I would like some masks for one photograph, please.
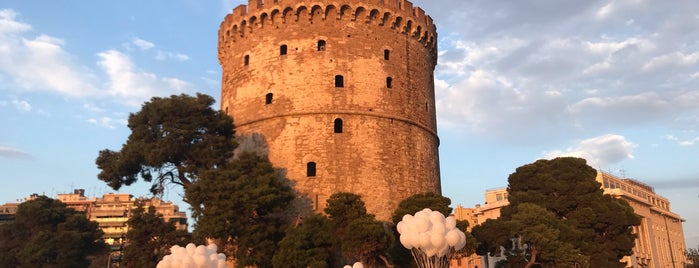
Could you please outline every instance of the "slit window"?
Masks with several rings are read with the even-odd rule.
[[[342,75],[336,75],[335,78],[335,87],[344,87],[344,79]]]
[[[281,45],[280,48],[280,55],[286,55],[287,53],[287,45]]]
[[[392,88],[392,77],[386,77],[386,87],[388,88]]]
[[[316,175],[316,163],[314,162],[308,162],[307,165],[307,177],[315,177]]]
[[[389,60],[390,54],[390,50],[386,49],[385,51],[384,49],[384,58],[385,60]]]
[[[273,99],[273,93],[267,93],[265,97],[265,104],[271,104]]]
[[[245,55],[244,58],[244,65],[247,66],[249,65],[249,55]]]
[[[339,118],[338,118],[334,120],[334,133],[342,133],[343,131],[343,120]]]
[[[318,40],[317,45],[317,50],[320,51],[325,51],[326,49],[326,41],[324,40]]]

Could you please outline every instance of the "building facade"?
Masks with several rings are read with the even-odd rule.
[[[651,268],[674,267],[684,267],[687,262],[684,253],[686,249],[682,224],[685,220],[670,210],[670,203],[668,199],[655,193],[652,187],[632,179],[618,177],[598,170],[596,179],[601,185],[604,193],[626,200],[633,209],[635,214],[641,218],[641,223],[638,227],[634,227],[634,233],[637,235],[632,255],[626,257],[622,260],[628,263],[628,267],[646,267]],[[453,211],[456,219],[469,221],[469,226],[475,226],[489,219],[499,218],[501,208],[509,204],[506,188],[486,190],[485,197],[486,201],[484,205],[477,204],[474,208],[465,208],[460,205]],[[474,255],[460,260],[452,260],[452,267],[466,268],[491,267],[501,258],[490,256],[486,258]]]
[[[73,193],[61,194],[57,194],[56,199],[66,204],[67,207],[83,212],[89,220],[97,222],[99,227],[104,233],[103,238],[105,242],[110,245],[120,245],[124,243],[126,234],[129,229],[127,222],[131,215],[131,210],[136,207],[135,202],[142,201],[145,207],[153,206],[158,214],[162,215],[164,221],[174,224],[177,230],[187,230],[188,226],[186,213],[183,211],[179,211],[179,207],[171,202],[167,202],[157,198],[146,199],[142,198],[138,199],[129,194],[123,193],[114,193],[104,194],[101,198],[93,197],[85,197],[83,189],[76,189]],[[0,207],[0,223],[14,221],[14,216],[20,203],[6,203]],[[23,201],[28,201],[37,197],[37,194],[33,194]]]
[[[414,194],[428,192],[441,192],[439,169],[433,70],[437,62],[437,32],[431,18],[407,0],[346,0],[342,1],[264,0],[250,0],[248,5],[240,5],[226,16],[219,29],[219,60],[223,70],[221,108],[233,117],[238,135],[262,135],[268,148],[270,161],[277,167],[285,169],[296,190],[311,201],[313,209],[321,212],[329,196],[337,192],[351,192],[361,195],[369,211],[382,220],[388,220],[400,201]]]

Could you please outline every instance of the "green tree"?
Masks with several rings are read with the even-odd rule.
[[[699,268],[699,246],[696,247],[698,248],[688,248],[685,253],[687,262],[688,264],[685,265],[685,268]]]
[[[101,171],[97,177],[116,190],[125,185],[129,185],[137,181],[139,177],[148,182],[152,182],[151,193],[161,193],[165,184],[173,183],[186,188],[196,181],[201,170],[212,169],[224,164],[232,155],[236,145],[234,139],[233,120],[224,113],[210,108],[215,99],[207,95],[199,94],[195,97],[183,95],[173,95],[167,98],[154,97],[142,106],[140,111],[129,116],[128,123],[131,133],[119,152],[107,149],[100,151],[95,163]]]
[[[273,167],[267,158],[250,152],[241,152],[234,161],[218,168],[201,172],[199,181],[187,188],[185,194],[192,207],[192,215],[196,220],[194,235],[200,238],[212,238],[219,241],[219,248],[236,259],[236,263],[238,267],[253,265],[260,267],[272,267],[271,257],[275,253],[287,227],[291,219],[285,213],[294,197],[294,193],[289,184]]]
[[[391,244],[395,239],[391,232],[387,230],[381,222],[376,220],[374,214],[368,214],[364,203],[359,195],[352,193],[344,192],[340,192],[332,195],[327,201],[327,205],[324,211],[328,215],[330,228],[338,239],[335,242],[335,249],[340,251],[343,259],[339,265],[342,263],[351,263],[359,261],[370,266],[376,266],[381,263],[386,266],[391,265],[388,257]]]
[[[315,214],[307,218],[303,219],[301,223],[297,226],[288,230],[279,245],[279,249],[275,254],[273,258],[273,267],[278,268],[330,268],[330,264],[334,262],[332,257],[333,243],[334,238],[329,228],[328,219],[324,216],[319,214]]]
[[[509,184],[508,188],[510,205],[502,208],[501,217],[496,220],[505,223],[488,226],[508,229],[508,235],[526,233],[535,227],[524,226],[522,230],[517,217],[532,214],[531,207],[524,209],[525,213],[516,217],[519,204],[534,204],[551,212],[560,222],[544,222],[558,230],[556,234],[561,241],[571,245],[571,249],[565,248],[551,252],[539,248],[540,261],[551,264],[554,260],[576,260],[575,252],[579,251],[584,260],[589,260],[590,267],[624,267],[621,258],[632,253],[635,238],[631,228],[640,224],[640,219],[634,213],[632,208],[623,200],[604,195],[599,183],[595,181],[596,171],[587,165],[585,159],[567,157],[550,160],[542,160],[517,168],[515,172],[508,177]],[[488,241],[483,229],[478,231],[474,228],[474,233],[481,244],[480,249],[491,251],[498,246],[507,246],[508,242],[498,241]]]
[[[64,203],[44,196],[40,196],[35,199],[20,204],[14,221],[8,224],[0,225],[0,267],[87,267],[91,264],[87,257],[103,253],[107,249],[101,240],[102,232],[98,227],[97,223],[89,221],[84,214],[67,207]]]
[[[166,255],[170,254],[169,249],[175,245],[184,246],[191,240],[191,236],[186,231],[180,230],[178,231],[172,223],[165,222],[161,214],[156,213],[154,206],[147,206],[147,212],[143,201],[136,201],[136,208],[131,211],[131,216],[127,222],[129,229],[126,235],[126,245],[123,250],[123,262],[128,267],[155,267],[160,260]]]

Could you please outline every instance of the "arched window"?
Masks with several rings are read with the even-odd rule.
[[[386,77],[386,86],[387,88],[391,88],[392,86],[392,77]]]
[[[281,45],[280,48],[280,55],[286,55],[287,53],[287,45],[283,44],[285,45]]]
[[[245,66],[249,65],[249,55],[245,55],[244,58],[244,64]]]
[[[390,55],[390,51],[387,49],[385,50],[384,51],[384,58],[385,60],[389,60]]]
[[[344,87],[344,79],[342,75],[336,75],[335,78],[335,87]]]
[[[307,165],[307,177],[315,177],[316,175],[316,163],[314,162],[308,162]]]
[[[318,40],[317,45],[317,51],[325,51],[326,47],[326,41],[324,40]]]
[[[273,93],[267,93],[265,97],[265,104],[271,104],[273,99]]]
[[[338,118],[334,120],[334,133],[342,133],[343,131],[343,120],[339,118]]]

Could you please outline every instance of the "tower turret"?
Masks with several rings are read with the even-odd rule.
[[[285,168],[296,189],[313,201],[315,210],[322,211],[328,197],[337,191],[351,192],[361,195],[369,211],[382,220],[388,220],[400,201],[416,193],[441,192],[439,169],[433,72],[437,61],[436,26],[423,10],[404,0],[346,0],[342,1],[266,0],[250,0],[248,5],[240,5],[227,15],[219,30],[219,60],[223,70],[221,108],[234,118],[237,134],[263,134],[269,149],[269,158],[275,166]]]

